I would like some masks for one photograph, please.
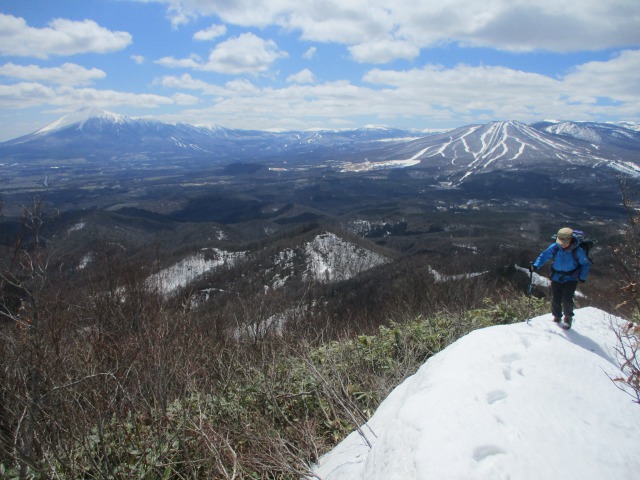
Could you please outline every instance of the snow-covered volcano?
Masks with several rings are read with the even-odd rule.
[[[37,131],[32,135],[40,135],[49,134],[70,127],[81,130],[87,121],[101,121],[108,124],[112,123],[115,124],[131,121],[128,117],[110,112],[101,109],[88,107],[66,115]]]
[[[616,337],[611,327],[622,321],[594,308],[576,310],[573,330],[563,331],[553,323],[550,315],[534,318],[528,323],[492,327],[472,332],[427,361],[420,370],[392,392],[369,421],[321,459],[315,470],[317,477],[326,480],[414,480],[432,478],[440,480],[481,480],[492,479],[547,480],[566,479],[579,480],[629,479],[638,477],[640,459],[636,451],[640,440],[640,417],[637,404],[610,379],[621,376],[615,352]]]

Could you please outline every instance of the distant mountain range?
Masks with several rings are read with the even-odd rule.
[[[527,125],[516,121],[492,122],[482,125],[471,125],[440,133],[381,127],[369,127],[351,130],[273,131],[238,130],[197,126],[180,123],[174,125],[150,119],[136,119],[96,109],[84,109],[66,116],[31,134],[0,144],[0,162],[4,165],[61,161],[80,158],[93,163],[125,161],[166,163],[196,162],[208,165],[222,165],[238,162],[264,162],[274,165],[331,160],[343,171],[359,171],[410,167],[429,170],[447,178],[453,184],[462,182],[472,175],[497,169],[518,170],[542,164],[552,167],[608,167],[633,176],[640,176],[640,129],[637,125],[584,122],[556,122],[548,121]]]
[[[2,162],[45,158],[62,159],[82,157],[99,160],[115,160],[134,156],[147,160],[155,159],[160,161],[185,157],[205,159],[213,163],[223,163],[233,161],[246,161],[301,154],[322,149],[342,149],[346,151],[372,147],[372,143],[413,139],[427,135],[422,132],[409,132],[405,130],[381,127],[367,127],[353,130],[271,131],[242,130],[219,127],[205,127],[179,123],[174,125],[151,119],[132,118],[96,109],[84,109],[68,115],[33,133],[0,144],[0,158]]]

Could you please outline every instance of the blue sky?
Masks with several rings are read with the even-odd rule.
[[[84,107],[95,107],[134,117],[153,117],[163,121],[253,129],[353,128],[371,124],[423,129],[449,128],[495,120],[519,120],[527,123],[544,119],[640,122],[640,1],[634,0],[425,0],[0,0],[0,142],[34,131],[64,115]]]

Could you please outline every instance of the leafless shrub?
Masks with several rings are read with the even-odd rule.
[[[625,376],[613,379],[626,391],[631,390],[636,402],[640,404],[640,361],[637,356],[640,345],[640,328],[638,324],[640,320],[640,212],[639,207],[634,200],[634,196],[626,183],[621,183],[621,188],[623,205],[627,213],[627,223],[624,228],[624,240],[620,245],[613,249],[615,257],[622,273],[620,280],[620,289],[625,299],[616,307],[623,312],[627,312],[632,321],[624,327],[613,327],[618,341],[616,348],[621,369]]]

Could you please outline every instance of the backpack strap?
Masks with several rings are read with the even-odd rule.
[[[571,252],[573,258],[577,265],[576,269],[566,272],[561,272],[554,269],[553,265],[556,257],[561,247],[556,243],[553,251],[552,258],[552,263],[550,264],[551,276],[557,273],[565,277],[571,277],[581,270],[582,266],[579,261],[577,250],[580,246],[580,241],[578,241],[576,248],[572,249]]]

